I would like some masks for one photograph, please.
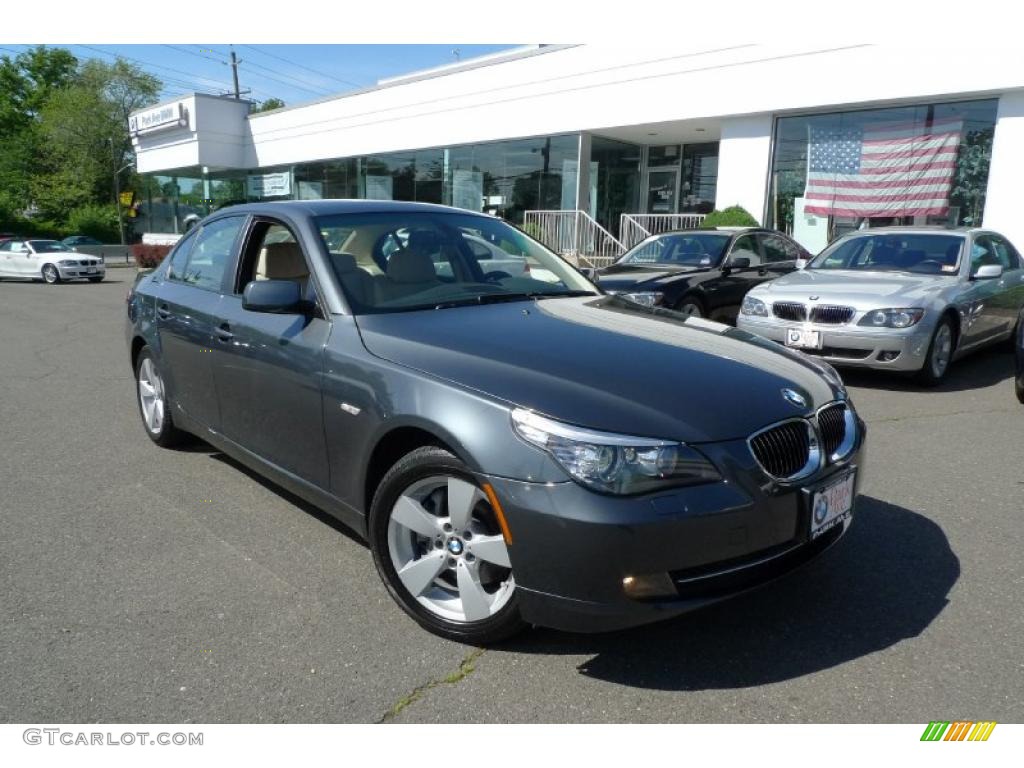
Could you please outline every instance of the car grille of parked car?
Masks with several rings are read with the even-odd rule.
[[[822,409],[818,415],[818,425],[824,452],[827,457],[835,454],[843,443],[846,435],[846,404],[838,403]]]
[[[855,311],[852,307],[824,305],[819,305],[812,308],[810,315],[812,322],[837,325],[847,323],[853,318]]]
[[[95,266],[99,263],[98,262],[97,260],[83,260],[79,262],[83,266]]]
[[[819,469],[823,464],[841,460],[851,453],[854,443],[854,419],[846,404],[839,402],[822,408],[815,419],[791,419],[769,427],[756,433],[749,439],[748,443],[755,458],[764,471],[776,479],[790,481],[809,476]]]
[[[792,321],[804,321],[806,318],[806,309],[803,304],[791,302],[775,302],[772,308],[773,314],[780,319]]]
[[[774,426],[762,431],[751,438],[749,444],[757,461],[768,474],[779,479],[791,479],[808,473],[814,469],[809,467],[812,447],[812,432],[809,422],[802,419],[794,419]]]

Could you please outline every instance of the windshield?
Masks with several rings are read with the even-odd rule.
[[[599,291],[570,265],[516,229],[496,218],[465,214],[405,211],[401,212],[344,214],[321,217],[315,220],[339,282],[356,315],[574,295],[599,295]]]
[[[889,232],[870,235],[855,235],[841,239],[823,251],[808,265],[808,269],[833,269],[875,271],[893,271],[953,275],[958,273],[963,237],[951,234],[894,233]]]
[[[618,264],[651,264],[681,266],[713,266],[719,262],[730,239],[730,235],[718,233],[709,233],[687,232],[657,235],[644,241],[628,252],[619,260]]]
[[[43,240],[33,240],[29,241],[32,248],[36,253],[44,253],[70,251],[70,249],[62,243],[57,241]]]

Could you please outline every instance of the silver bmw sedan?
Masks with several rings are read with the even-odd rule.
[[[1011,338],[1024,298],[1024,267],[1019,252],[1006,238],[991,230],[920,227],[893,227],[858,231],[836,240],[801,270],[755,288],[746,295],[738,320],[738,327],[823,358],[834,365],[916,372],[921,383],[934,386],[944,378],[951,362],[981,347]]]

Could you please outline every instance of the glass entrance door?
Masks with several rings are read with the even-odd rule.
[[[677,212],[679,189],[679,167],[670,168],[651,168],[648,172],[647,199],[647,212],[653,214],[669,214]]]

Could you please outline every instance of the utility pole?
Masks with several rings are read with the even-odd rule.
[[[231,60],[230,64],[232,69],[234,92],[234,96],[236,100],[240,100],[240,90],[238,76],[238,64],[241,63],[237,58],[234,49],[231,47],[230,56]]]

